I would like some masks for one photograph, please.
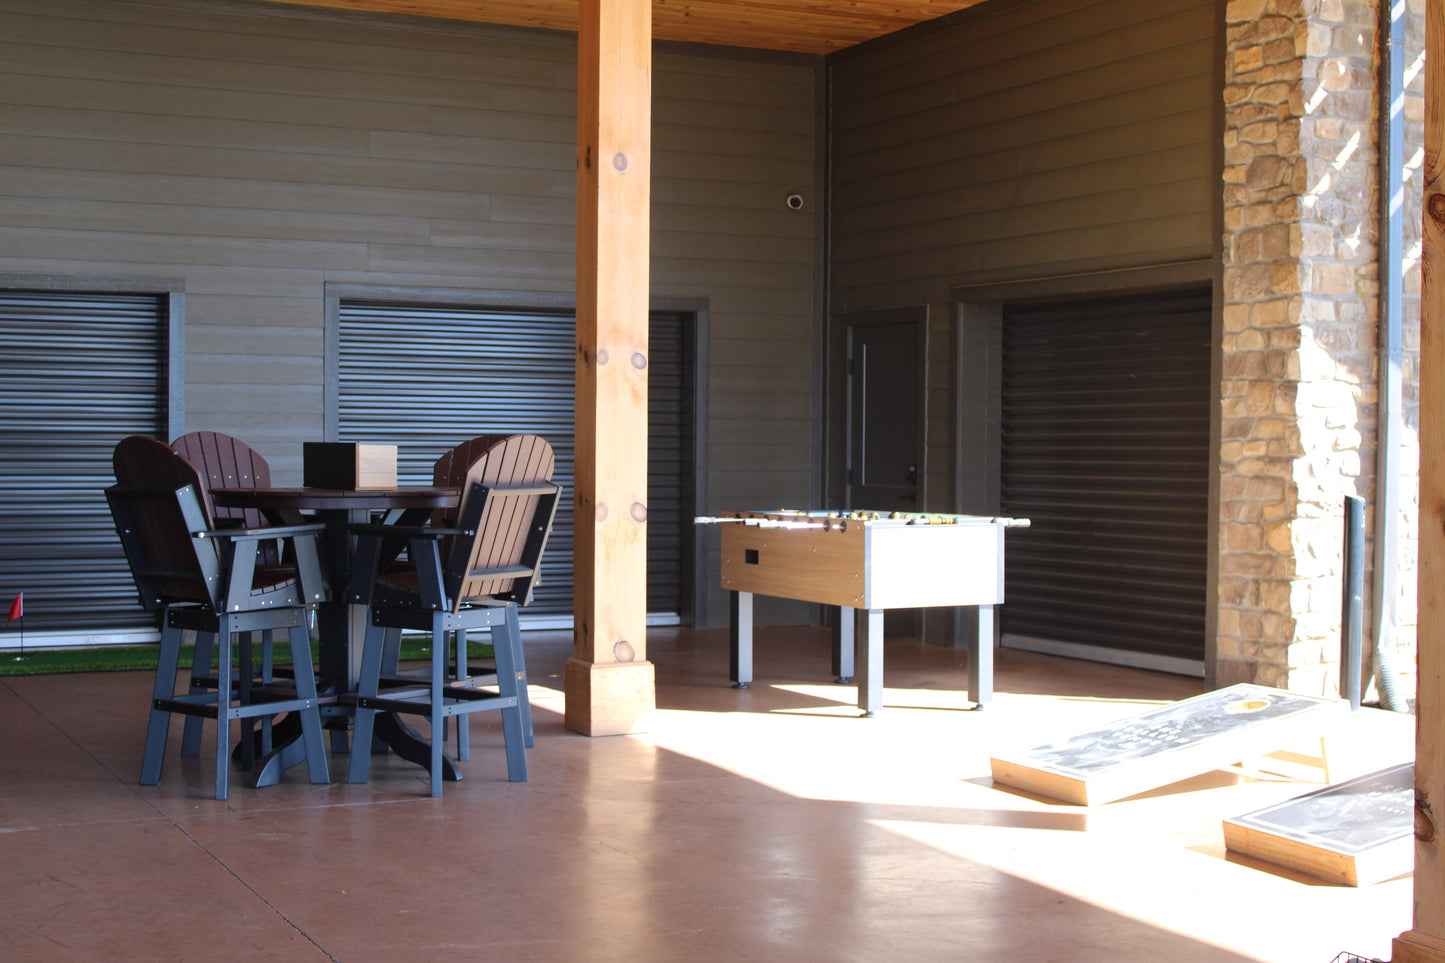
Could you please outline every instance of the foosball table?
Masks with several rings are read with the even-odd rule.
[[[1028,520],[985,516],[891,512],[781,510],[761,512],[732,512],[696,520],[721,527],[721,584],[730,594],[730,677],[736,687],[747,688],[753,676],[753,595],[760,594],[840,607],[840,617],[833,658],[833,671],[839,682],[852,682],[856,671],[859,709],[870,716],[882,707],[883,614],[886,609],[940,606],[977,606],[979,631],[969,647],[968,697],[979,709],[991,701],[993,688],[993,606],[1004,600],[1004,533],[1007,528],[1028,526]]]

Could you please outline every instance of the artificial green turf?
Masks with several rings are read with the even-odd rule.
[[[0,676],[144,670],[155,670],[158,661],[159,643],[137,645],[123,645],[42,649],[10,650],[0,655]],[[428,640],[403,638],[401,654],[403,661],[430,658],[430,644]],[[274,645],[274,663],[284,667],[291,664],[289,644],[277,641]],[[492,658],[492,646],[468,640],[468,656],[474,658]],[[183,646],[180,663],[183,667],[191,665],[193,646]]]

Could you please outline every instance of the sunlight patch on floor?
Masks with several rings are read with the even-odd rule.
[[[1016,828],[1001,832],[999,827],[876,820],[878,826],[934,848],[979,863],[1117,913],[1247,955],[1255,956],[1265,947],[1272,948],[1257,959],[1327,962],[1343,951],[1389,959],[1391,939],[1410,927],[1411,884],[1408,878],[1378,884],[1364,895],[1370,908],[1360,913],[1360,892],[1351,888],[1309,883],[1225,859],[1215,834],[1164,840],[1121,818],[1113,831],[1061,833],[1046,829]],[[1232,921],[1251,918],[1258,905],[1272,906],[1269,930],[1244,931]],[[1339,945],[1341,920],[1329,910],[1333,903],[1350,916],[1347,945]],[[1141,876],[1162,881],[1159,886],[1140,885]],[[1312,925],[1323,914],[1329,925]]]
[[[1002,696],[984,712],[972,711],[965,692],[924,689],[885,689],[885,710],[866,719],[851,702],[838,703],[838,686],[790,684],[771,687],[766,705],[749,711],[655,709],[646,731],[633,736],[652,745],[695,758],[786,793],[805,798],[881,804],[954,808],[980,805],[974,794],[989,793],[985,806],[1010,809],[1018,797],[993,791],[989,777],[989,754],[1022,738],[1030,744],[1058,731],[1060,716],[1090,724],[1128,714],[1152,703],[1099,700],[1068,702],[1036,696]]]

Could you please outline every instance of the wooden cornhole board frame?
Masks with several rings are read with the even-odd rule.
[[[1352,886],[1363,886],[1413,872],[1414,763],[1408,762],[1358,777],[1222,822],[1226,850]]]
[[[1079,805],[1103,804],[1290,747],[1312,737],[1322,739],[1327,731],[1348,718],[1348,704],[1342,700],[1304,695],[1243,683],[1156,708],[1066,738],[990,759],[993,781]]]

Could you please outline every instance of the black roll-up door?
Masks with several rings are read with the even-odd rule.
[[[1005,644],[1044,648],[1057,644],[1134,654],[1141,664],[1202,661],[1205,647],[1210,419],[1211,293],[1205,289],[1095,299],[1011,304],[1004,309],[1002,501],[1005,515],[1031,518],[1032,527],[1010,533],[1001,624]]]
[[[431,484],[433,462],[442,452],[469,438],[488,433],[536,433],[550,441],[558,458],[555,479],[566,488],[543,562],[542,578],[527,616],[572,614],[573,495],[575,491],[575,317],[569,312],[487,310],[473,307],[342,300],[339,312],[339,441],[398,444],[400,480],[404,484]],[[690,582],[692,435],[690,314],[653,313],[649,333],[648,613],[676,614],[682,611],[682,587]]]
[[[7,613],[15,597],[23,592],[23,622],[9,625],[10,632],[105,636],[155,628],[156,618],[140,606],[103,493],[114,482],[111,455],[116,442],[130,434],[164,435],[165,298],[151,295],[64,294],[0,291],[0,466],[0,610]]]
[[[695,423],[692,369],[695,356],[695,320],[690,314],[653,312],[649,325],[648,434],[647,609],[649,613],[687,615],[693,611],[691,588],[693,582],[692,545],[695,492],[694,482]]]

